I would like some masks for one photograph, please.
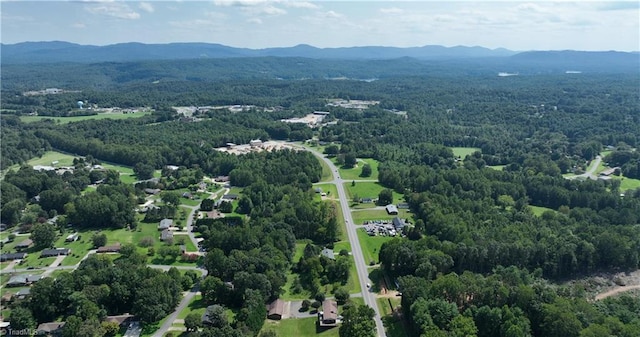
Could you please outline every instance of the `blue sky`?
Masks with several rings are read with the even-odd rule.
[[[178,42],[204,42],[251,48],[286,47],[304,43],[319,47],[335,47],[371,45],[407,47],[437,44],[448,46],[462,45],[495,48],[502,47],[514,50],[611,50],[640,51],[640,7],[638,1],[613,2],[569,1],[544,2],[482,1],[299,1],[274,0],[152,1],[133,2],[126,1],[9,1],[1,0],[1,43],[60,40],[83,44],[102,45],[125,42],[161,43]]]

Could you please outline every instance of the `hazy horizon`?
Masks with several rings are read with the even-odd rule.
[[[273,0],[217,0],[213,1],[97,1],[79,2],[45,1],[2,1],[2,43],[61,41],[85,45],[103,46],[121,43],[165,44],[172,43],[214,43],[239,48],[257,49],[287,47],[305,44],[320,48],[375,46],[407,48],[431,45],[481,47],[492,49],[503,48],[514,51],[553,50],[610,51],[640,51],[640,4],[635,1],[568,2],[455,1],[451,2],[429,1],[295,1]]]

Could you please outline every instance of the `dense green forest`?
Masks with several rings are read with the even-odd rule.
[[[88,78],[104,78],[91,85],[64,77],[57,83],[46,73],[40,77],[17,66],[3,73],[2,170],[52,149],[134,167],[138,173],[177,164],[198,176],[230,175],[232,185],[244,187],[236,211],[248,218],[202,219],[195,224],[209,251],[203,263],[209,274],[200,285],[206,302],[237,310],[235,320],[210,329],[202,335],[256,335],[264,324],[265,303],[279,296],[292,265],[295,240],[307,239],[319,246],[329,246],[338,239],[337,213],[331,204],[314,201],[311,186],[321,178],[322,170],[315,157],[308,152],[286,151],[235,156],[213,150],[230,142],[243,145],[253,139],[334,142],[339,155],[377,159],[380,184],[403,194],[412,212],[412,226],[403,237],[386,242],[378,252],[383,272],[401,285],[403,313],[412,336],[636,336],[640,328],[640,303],[637,297],[623,296],[593,303],[585,298],[584,289],[556,286],[556,282],[600,272],[632,271],[640,267],[640,190],[621,190],[619,181],[566,180],[562,174],[584,172],[589,162],[609,147],[604,160],[626,178],[640,178],[640,80],[636,74],[545,74],[505,77],[465,71],[394,77],[390,72],[373,82],[349,80],[274,80],[256,76],[252,80],[177,78],[162,73],[162,60],[139,67],[135,64],[89,65],[107,71],[105,77],[86,72]],[[124,186],[115,172],[106,172],[99,177],[79,164],[73,175],[38,172],[26,166],[5,174],[2,184],[2,222],[23,227],[59,213],[72,222],[95,228],[136,226],[132,209],[143,194],[140,187]],[[95,294],[104,284],[125,282],[109,263],[91,258],[76,271],[85,282],[65,285],[65,292],[99,296],[88,309],[114,313],[144,303],[146,294],[140,290],[122,303],[110,293]],[[19,116],[36,112],[45,116],[64,116],[82,99],[101,107],[151,107],[155,112],[144,117],[118,120],[92,120],[63,124],[48,120],[26,123]],[[16,311],[35,323],[60,316],[75,317],[79,328],[100,314],[78,316],[84,299],[77,295],[70,298],[44,298],[51,306],[18,305],[28,311]],[[304,276],[314,273],[323,277],[323,284],[343,282],[346,263],[321,261],[312,244],[295,268]],[[256,105],[247,111],[214,110],[197,115],[199,122],[184,122],[171,107],[231,104]],[[282,123],[280,119],[303,115],[316,110],[328,111],[335,124],[312,130],[308,126]],[[330,98],[375,100],[381,103],[364,110],[325,105]],[[166,275],[129,262],[134,256],[113,262],[135,269],[130,275],[149,275],[149,282],[161,282]],[[169,295],[143,317],[154,323],[174,307],[177,301]],[[83,92],[22,97],[21,90],[41,89],[45,86],[69,87]],[[480,151],[457,159],[449,147],[474,147]],[[320,281],[301,277],[302,286],[318,294]],[[96,190],[77,197],[88,184],[101,178],[106,182]],[[534,215],[529,206],[549,208],[541,215]],[[119,66],[132,78],[117,78]],[[403,60],[395,66],[408,68],[413,60]],[[39,206],[29,204],[34,196],[40,196]],[[164,171],[162,184],[172,181]],[[406,111],[406,115],[393,114],[392,109]],[[66,65],[50,74],[78,65]],[[178,287],[166,281],[161,287]],[[163,79],[151,84],[149,78]]]

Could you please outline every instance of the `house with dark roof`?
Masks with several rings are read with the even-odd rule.
[[[276,300],[267,305],[267,318],[273,320],[281,320],[284,313],[285,302],[284,301],[280,299],[276,299]]]
[[[224,200],[234,200],[238,199],[238,195],[236,194],[227,194],[223,195],[221,199]]]
[[[41,256],[39,256],[43,258],[46,257],[56,257],[62,255],[69,255],[71,250],[68,248],[57,248],[53,249],[46,249],[41,252]]]
[[[160,237],[161,241],[166,241],[172,239],[173,239],[173,232],[167,229],[163,231],[162,232]]]
[[[320,255],[332,260],[335,260],[335,255],[333,250],[325,247],[321,252]]]
[[[31,290],[31,288],[23,288],[18,291],[15,296],[19,299],[24,299],[29,296],[30,296]]]
[[[121,315],[106,316],[103,321],[106,322],[115,323],[119,325],[117,326],[123,326],[124,324],[128,324],[134,316],[130,314],[126,313]]]
[[[322,311],[318,311],[318,318],[319,326],[324,327],[334,327],[338,325],[338,306],[336,301],[330,300],[325,300],[322,304]]]
[[[15,248],[18,249],[26,249],[32,246],[33,245],[33,241],[31,239],[27,239],[20,242],[21,243],[16,244]]]
[[[388,204],[390,205],[385,206],[385,208],[388,214],[391,215],[396,215],[398,214],[398,210],[396,206],[392,204]]]
[[[374,202],[373,198],[361,198],[360,201],[360,203],[372,203]]]
[[[26,286],[38,281],[41,279],[41,275],[27,275],[21,274],[23,275],[15,275],[10,278],[6,285],[8,287],[17,287]]]
[[[402,230],[405,226],[406,225],[404,221],[398,217],[395,217],[392,221],[392,223],[397,232],[398,231]]]
[[[15,260],[19,260],[24,259],[27,255],[27,253],[3,253],[5,254],[0,254],[0,262],[11,261]]]
[[[37,328],[36,335],[59,336],[62,334],[62,328],[64,327],[65,323],[66,322],[50,322],[46,323],[41,323]]]
[[[409,204],[407,203],[400,203],[396,204],[396,206],[398,209],[409,209]]]
[[[120,243],[116,243],[116,244],[108,246],[102,246],[98,248],[96,252],[99,253],[117,253],[119,252],[121,247]]]
[[[173,227],[173,221],[174,220],[165,218],[161,220],[158,226],[158,230],[164,230],[169,229],[172,225]]]
[[[145,188],[144,191],[146,194],[155,195],[159,194],[162,191],[159,189]]]

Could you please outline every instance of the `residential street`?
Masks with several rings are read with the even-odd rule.
[[[376,294],[370,291],[366,284],[371,282],[368,276],[368,268],[363,256],[361,247],[357,236],[356,227],[352,218],[349,206],[349,199],[346,194],[343,183],[352,181],[350,180],[346,181],[337,176],[338,172],[338,168],[334,165],[332,161],[327,158],[322,154],[312,149],[305,148],[326,163],[330,168],[334,179],[328,182],[329,183],[336,185],[341,205],[345,219],[348,237],[352,248],[352,255],[354,258],[356,267],[365,304],[369,306],[375,311],[375,315],[374,319],[376,324],[377,332],[377,336],[382,337],[386,337],[386,333],[376,301]]]

